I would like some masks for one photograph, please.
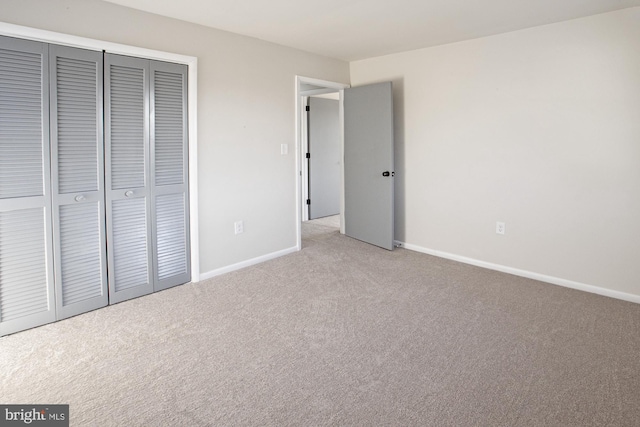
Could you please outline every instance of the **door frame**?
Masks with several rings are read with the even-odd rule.
[[[299,251],[302,247],[302,222],[308,220],[308,212],[306,201],[308,194],[308,188],[306,184],[308,181],[307,168],[302,166],[306,161],[307,133],[307,118],[305,109],[307,98],[311,95],[339,92],[339,111],[340,145],[341,159],[344,159],[344,90],[351,85],[296,75],[295,80],[295,116],[296,147],[295,151],[296,161],[295,177],[296,189],[296,198],[295,202],[296,210],[296,247]],[[341,164],[340,207],[340,232],[344,235],[344,164],[342,160]],[[302,85],[315,85],[318,89],[306,89]]]
[[[191,282],[200,282],[198,218],[198,201],[197,120],[197,79],[198,57],[189,56],[154,50],[99,40],[76,36],[12,24],[0,22],[0,35],[91,50],[155,60],[164,61],[187,65],[188,71],[187,103],[188,107],[188,125],[189,203],[190,244],[191,260]]]

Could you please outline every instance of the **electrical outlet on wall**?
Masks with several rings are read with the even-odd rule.
[[[499,234],[504,235],[506,230],[506,227],[504,222],[496,222],[496,233]]]
[[[235,235],[239,234],[243,233],[244,230],[243,221],[236,221],[234,224]]]

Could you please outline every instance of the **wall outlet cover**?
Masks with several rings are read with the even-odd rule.
[[[234,224],[234,230],[236,235],[239,234],[243,233],[244,230],[243,221],[236,221]]]

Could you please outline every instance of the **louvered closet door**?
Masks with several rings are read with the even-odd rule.
[[[153,292],[153,276],[151,238],[151,217],[149,147],[149,64],[147,60],[105,54],[105,135],[107,226],[109,287],[109,302],[114,303]]]
[[[156,268],[153,287],[156,291],[190,281],[190,264],[188,206],[188,172],[187,105],[186,101],[187,87],[187,67],[182,65],[151,61],[151,168],[153,180],[152,203],[154,260]]]
[[[0,37],[0,336],[53,321],[55,316],[52,246],[49,151],[48,58],[46,44]]]
[[[102,52],[97,52],[51,45],[49,54],[50,60],[50,76],[52,196],[54,225],[56,298],[57,318],[61,319],[108,305],[105,230],[103,141],[102,122],[103,91],[102,82]]]

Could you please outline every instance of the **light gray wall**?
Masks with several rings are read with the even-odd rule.
[[[387,80],[394,80],[396,113],[397,169],[397,238],[419,247],[640,296],[640,62],[640,7],[611,13],[459,43],[355,62],[350,65],[352,86]],[[507,223],[505,236],[495,234],[496,220]]]
[[[240,262],[296,246],[295,193],[295,74],[344,83],[349,81],[349,68],[346,62],[325,58],[261,41],[95,0],[0,0],[0,21],[68,34],[198,57],[198,146],[200,242],[200,271],[205,273]],[[237,220],[244,220],[244,234],[235,236],[233,224]],[[279,154],[282,143],[289,144],[289,155]]]

